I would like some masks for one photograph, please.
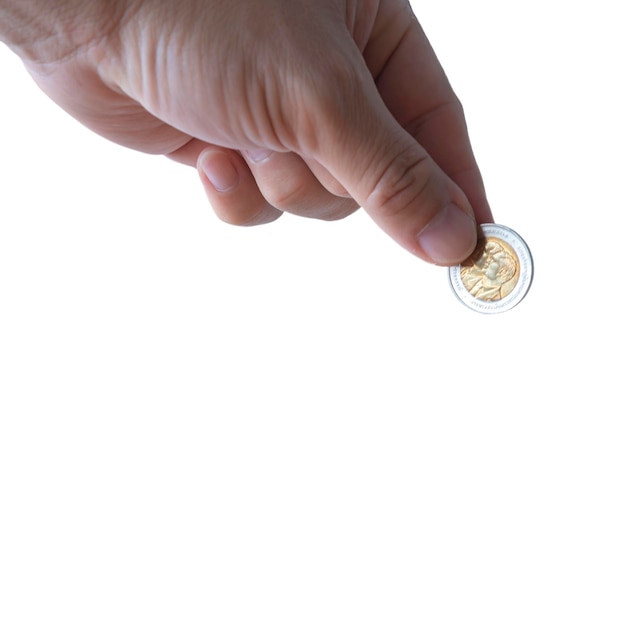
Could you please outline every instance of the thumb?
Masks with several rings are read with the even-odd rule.
[[[408,133],[393,128],[393,123],[388,122],[390,127],[385,136],[368,146],[355,145],[354,149],[366,158],[369,149],[369,160],[363,162],[361,178],[357,178],[354,193],[363,198],[363,206],[376,223],[396,241],[411,252],[427,261],[440,265],[452,265],[462,262],[474,251],[477,241],[477,228],[472,208],[463,192],[439,167],[418,143]],[[397,138],[391,140],[394,129]],[[378,120],[382,127],[384,120]]]
[[[333,105],[326,99],[326,106],[317,108],[315,157],[365,210],[382,229],[407,250],[426,261],[440,265],[454,265],[466,259],[474,250],[477,239],[477,228],[473,210],[465,194],[443,171],[416,140],[398,124],[383,102],[369,74],[356,81],[342,81],[341,94]]]

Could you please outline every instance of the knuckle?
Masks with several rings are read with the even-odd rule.
[[[328,191],[317,186],[312,187],[304,182],[273,189],[271,193],[264,193],[265,199],[274,207],[282,211],[301,216],[327,221],[336,221],[348,216],[360,207],[351,199],[332,195]]]
[[[214,207],[214,211],[219,219],[227,224],[235,226],[242,226],[246,225],[251,217],[249,213],[242,211],[230,209],[226,210],[222,208],[218,208]]]
[[[324,186],[332,195],[346,199],[350,199],[351,197],[344,186],[338,181],[334,178],[327,178],[322,181]]]
[[[319,219],[326,221],[339,221],[351,215],[359,209],[359,207],[354,201],[346,199],[338,199],[342,201],[335,202],[325,211],[320,215]]]
[[[262,189],[263,195],[269,204],[280,210],[287,211],[301,206],[306,195],[306,191],[305,184],[296,178],[281,182],[281,184]]]
[[[221,221],[230,225],[243,227],[257,225],[271,221],[277,217],[270,218],[266,207],[242,206],[221,207],[213,206],[214,212]]]
[[[424,197],[434,184],[434,172],[427,154],[421,154],[412,150],[403,152],[387,165],[378,179],[367,201],[368,209],[375,212],[382,218],[393,219],[408,211],[415,212],[417,207],[423,204]]]

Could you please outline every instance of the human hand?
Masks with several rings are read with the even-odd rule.
[[[11,12],[12,1],[0,0],[0,13],[9,11],[14,21],[26,12],[43,34],[20,41],[5,35],[41,88],[62,107],[92,130],[123,145],[197,166],[210,201],[221,219],[237,224],[257,224],[273,220],[284,211],[324,219],[338,219],[362,206],[380,227],[410,252],[428,261],[444,265],[457,263],[469,256],[476,244],[476,222],[491,221],[491,214],[467,134],[462,108],[406,0],[117,0],[65,0],[51,5],[40,0],[15,0],[21,8]]]

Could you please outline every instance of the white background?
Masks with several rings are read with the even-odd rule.
[[[2,625],[278,624],[511,625],[623,625],[626,621],[626,403],[624,399],[624,109],[624,37],[616,3],[452,1],[413,3],[462,101],[497,221],[520,231],[534,252],[536,275],[530,294],[515,310],[496,316],[482,316],[460,305],[449,289],[445,270],[418,262],[388,239],[362,213],[332,225],[287,217],[269,226],[245,230],[222,224],[212,215],[194,170],[117,147],[83,129],[41,94],[7,48],[0,49],[0,619]]]

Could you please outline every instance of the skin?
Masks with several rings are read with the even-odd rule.
[[[0,0],[0,37],[23,59],[27,69],[44,92],[84,125],[119,144],[195,166],[217,216],[231,224],[252,225],[273,221],[284,212],[320,219],[339,219],[362,207],[378,225],[403,247],[428,262],[445,265],[458,263],[470,255],[476,244],[476,223],[493,221],[480,174],[470,144],[462,109],[407,0],[64,0]]]

